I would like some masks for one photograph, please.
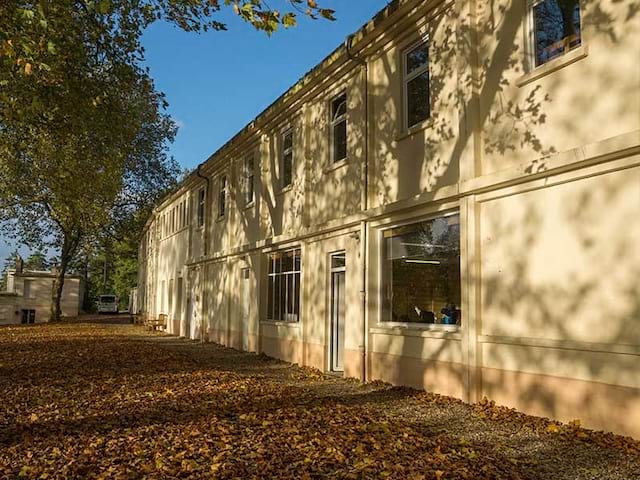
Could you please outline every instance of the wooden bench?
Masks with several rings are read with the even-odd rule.
[[[167,314],[159,314],[157,318],[147,318],[144,320],[144,324],[147,329],[155,331],[158,330],[166,330],[167,324]]]

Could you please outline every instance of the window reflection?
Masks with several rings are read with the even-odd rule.
[[[532,3],[533,27],[533,39],[535,47],[535,65],[539,66],[581,45],[580,9],[579,0],[544,0]]]
[[[384,232],[382,273],[383,289],[383,321],[456,325],[461,325],[460,238],[459,215],[456,214],[394,229]]]

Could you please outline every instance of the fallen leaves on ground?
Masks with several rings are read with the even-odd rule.
[[[203,345],[143,332],[135,327],[77,324],[0,328],[0,478],[242,478],[303,478],[504,479],[546,478],[555,466],[543,463],[546,454],[553,463],[558,449],[591,448],[591,443],[606,451],[608,463],[624,454],[618,468],[634,467],[639,450],[637,440],[585,430],[576,423],[565,425],[525,415],[485,400],[472,407],[450,398],[377,383],[363,386],[351,381],[332,378],[312,369],[296,367],[261,356],[246,354],[211,344]],[[543,451],[539,456],[523,453],[517,442],[530,441],[543,450],[555,442],[556,450]],[[602,474],[602,463],[582,465],[585,475]]]

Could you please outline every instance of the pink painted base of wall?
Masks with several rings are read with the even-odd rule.
[[[261,352],[269,356],[283,360],[292,363],[303,364],[303,343],[296,340],[283,338],[261,337]]]
[[[243,345],[243,332],[235,331],[227,331],[212,329],[210,329],[208,339],[212,342],[242,351],[244,350]],[[248,352],[257,352],[258,347],[257,336],[254,334],[248,334]]]
[[[344,377],[355,378],[363,381],[362,374],[363,356],[361,352],[357,350],[353,350],[345,349],[344,354]]]
[[[463,371],[464,367],[460,364],[422,359],[374,352],[369,354],[370,372],[369,378],[373,380],[382,380],[395,385],[403,385],[436,393],[464,399]]]
[[[326,346],[318,344],[306,343],[304,346],[304,365],[324,371],[326,370]]]
[[[565,378],[487,368],[482,368],[482,394],[501,404],[510,406],[529,414],[557,419],[566,422],[576,419],[580,420],[583,427],[608,431],[640,438],[640,389]]]

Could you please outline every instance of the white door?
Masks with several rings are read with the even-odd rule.
[[[200,291],[199,288],[199,271],[194,270],[189,273],[190,279],[189,283],[188,308],[188,314],[186,318],[185,333],[185,337],[192,339],[196,339],[197,335],[199,320]]]
[[[250,270],[246,268],[242,270],[242,288],[241,286],[242,294],[242,347],[244,351],[249,351],[249,327],[251,311],[250,280]]]
[[[341,252],[331,255],[331,316],[330,339],[330,370],[336,372],[342,372],[344,369],[344,348],[345,326],[345,294],[346,272],[346,256],[345,252]]]

